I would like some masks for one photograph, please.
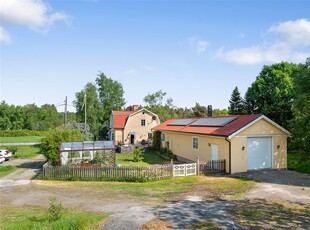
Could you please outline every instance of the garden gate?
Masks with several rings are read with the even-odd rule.
[[[183,176],[196,175],[196,163],[192,163],[188,164],[174,164],[173,167],[173,177],[179,176]]]

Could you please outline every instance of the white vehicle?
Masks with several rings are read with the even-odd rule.
[[[5,157],[1,154],[0,155],[0,163],[4,162],[5,161]]]
[[[13,155],[12,152],[9,151],[5,149],[1,149],[3,150],[0,150],[0,154],[4,156],[5,160],[9,160],[9,157],[10,159]]]

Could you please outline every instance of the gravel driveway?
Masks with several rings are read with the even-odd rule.
[[[3,162],[2,165],[7,166],[17,166],[20,168],[19,169],[5,176],[0,179],[0,188],[4,187],[11,186],[25,185],[30,183],[32,178],[36,175],[37,171],[41,169],[42,166],[45,162],[46,161],[44,156],[41,154],[34,158],[24,159],[11,159],[8,161]]]
[[[256,198],[260,199],[273,200],[283,200],[291,202],[296,202],[306,204],[310,204],[310,175],[304,174],[289,170],[267,170],[250,171],[243,173],[239,173],[231,175],[233,177],[239,177],[252,179],[258,182],[256,187],[247,193],[244,197],[251,199]]]

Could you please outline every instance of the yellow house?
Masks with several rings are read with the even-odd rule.
[[[133,106],[133,111],[112,111],[110,117],[110,124],[109,139],[114,141],[118,144],[136,144],[142,141],[148,141],[152,140],[152,128],[153,128],[161,123],[157,115],[143,108],[139,110],[137,105]]]
[[[191,118],[185,119],[171,119],[153,128],[153,130],[157,130],[162,132],[162,144],[170,149],[179,159],[187,161],[195,161],[198,156],[201,161],[218,160],[226,159],[226,172],[229,173],[243,172],[254,169],[273,168],[279,169],[282,168],[287,168],[287,137],[291,134],[282,127],[263,115],[256,114],[254,115],[241,115],[222,117]]]

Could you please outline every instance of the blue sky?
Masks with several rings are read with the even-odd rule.
[[[176,107],[193,107],[197,101],[201,105],[213,104],[213,108],[227,108],[232,90],[237,86],[243,95],[259,73],[263,66],[283,61],[298,63],[304,63],[310,55],[310,1],[304,0],[282,1],[278,0],[260,1],[241,0],[229,1],[176,1],[146,1],[60,0],[0,0],[0,101],[5,100],[8,104],[21,105],[34,103],[40,106],[45,103],[60,104],[67,95],[70,106],[75,98],[75,93],[83,89],[87,82],[94,82],[99,72],[103,72],[109,77],[122,83],[125,93],[126,105],[139,104],[144,105],[143,98],[149,93],[153,93],[161,89],[172,98]],[[71,105],[70,110],[75,111]]]

